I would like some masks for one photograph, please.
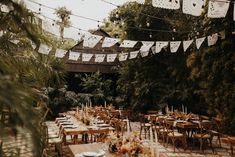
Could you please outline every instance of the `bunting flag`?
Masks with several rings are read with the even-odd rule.
[[[144,57],[148,56],[149,52],[150,51],[140,51],[141,56]]]
[[[66,55],[67,51],[62,49],[56,49],[55,57],[60,58],[62,58]]]
[[[120,53],[119,56],[119,61],[123,61],[127,60],[128,54],[129,53]]]
[[[193,40],[189,40],[187,41],[183,41],[183,47],[185,53],[186,51],[193,42]]]
[[[169,9],[179,9],[180,7],[180,0],[152,0],[152,5],[155,7]]]
[[[103,39],[102,47],[112,47],[113,46],[121,40],[119,39],[113,38],[105,37],[104,41]]]
[[[121,44],[120,47],[131,48],[132,48],[136,45],[137,41],[128,40],[124,40]]]
[[[130,54],[129,59],[132,59],[136,58],[139,52],[140,51],[134,51],[130,52]]]
[[[45,31],[55,35],[59,37],[60,37],[60,29],[59,24],[58,26],[55,22],[44,20],[42,20],[42,29],[45,30]]]
[[[47,46],[48,45],[42,44],[40,44],[38,51],[39,53],[48,55],[52,48]]]
[[[91,59],[93,55],[94,54],[82,53],[82,61],[87,62],[89,62]]]
[[[114,62],[117,56],[117,54],[107,54],[107,62]]]
[[[21,41],[17,39],[13,39],[15,40],[10,40],[10,42],[16,44],[16,45]]]
[[[10,9],[7,5],[0,3],[1,6],[0,7],[1,12],[8,13],[10,12]]]
[[[158,41],[160,42],[156,42],[155,46],[156,44],[155,49],[155,53],[157,53],[161,52],[162,48],[164,48],[168,46],[168,41]]]
[[[170,49],[171,53],[173,53],[177,52],[178,49],[181,43],[181,41],[171,41],[170,44]]]
[[[208,13],[208,17],[215,18],[221,18],[225,17],[229,8],[230,2],[226,0],[214,1],[210,0],[209,2]]]
[[[99,63],[104,61],[106,54],[95,54],[95,62],[98,62]]]
[[[81,36],[83,36],[77,31],[79,30],[70,27],[68,28],[64,28],[64,38],[70,38],[76,41],[80,41],[81,40]]]
[[[195,16],[200,16],[203,10],[203,8],[205,4],[206,0],[183,0],[183,13],[188,14]]]
[[[86,47],[92,48],[96,46],[95,45],[102,39],[102,36],[90,34],[86,34],[83,41],[83,46]]]
[[[143,44],[140,49],[140,51],[149,51],[149,49],[153,46],[154,42],[152,41],[142,41],[142,45]]]
[[[81,54],[82,53],[71,51],[69,51],[69,60],[72,60],[77,61],[79,58]]]
[[[205,37],[201,37],[201,38],[196,39],[196,45],[197,49],[199,49],[204,41],[205,39]]]
[[[136,0],[136,2],[140,4],[144,4],[145,2],[145,0]]]
[[[216,33],[214,34],[213,34],[207,37],[208,42],[208,46],[212,46],[212,45],[216,44],[216,43],[218,39],[218,34]]]

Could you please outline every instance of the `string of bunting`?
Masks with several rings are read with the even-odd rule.
[[[171,54],[172,53],[176,53],[179,49],[182,43],[183,47],[183,51],[186,52],[191,45],[195,42],[196,47],[198,50],[205,41],[207,38],[207,42],[208,46],[212,46],[215,45],[219,38],[220,37],[221,39],[225,39],[224,31],[220,31],[222,32],[215,33],[206,37],[196,38],[198,39],[192,40],[180,41],[130,41],[124,40],[119,46],[123,45],[123,47],[128,48],[132,48],[137,44],[135,43],[139,42],[143,43],[139,50],[135,51],[125,52],[112,54],[110,53],[95,54],[91,53],[85,53],[68,50],[70,51],[68,51],[60,49],[57,49],[55,55],[58,58],[62,58],[68,53],[68,59],[71,60],[76,61],[80,59],[83,62],[90,62],[93,57],[95,62],[99,63],[104,62],[115,62],[116,59],[121,62],[130,59],[135,59],[139,55],[142,57],[146,57],[149,55],[150,49],[154,55],[155,54],[159,53],[164,50],[166,50],[169,46]],[[83,46],[91,48],[97,44],[103,37],[101,36],[91,34],[83,39]],[[107,47],[111,47],[116,44],[119,40],[114,38],[106,37],[105,36],[102,45],[103,48]],[[41,44],[38,52],[44,54],[49,54],[51,48],[43,44]]]

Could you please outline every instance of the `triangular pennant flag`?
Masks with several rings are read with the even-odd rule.
[[[171,53],[173,53],[177,52],[178,49],[181,43],[181,41],[171,41],[170,44],[170,49]]]
[[[89,62],[91,59],[93,55],[94,54],[82,53],[82,61]]]
[[[85,36],[83,42],[83,46],[86,47],[92,48],[96,46],[96,45],[102,38],[102,36],[96,35],[88,34],[86,35]]]
[[[203,8],[205,4],[206,1],[204,0],[183,0],[183,13],[188,14],[195,16],[200,16],[203,10]]]
[[[8,6],[0,3],[1,7],[0,8],[1,12],[8,13],[10,12],[10,10]]]
[[[60,49],[56,49],[55,57],[59,58],[63,58],[67,52],[66,50]]]
[[[204,41],[205,39],[205,37],[200,38],[196,39],[196,45],[197,49],[199,49]]]
[[[220,18],[225,17],[229,8],[230,2],[230,1],[225,0],[215,1],[211,1],[213,0],[209,1],[208,13],[208,17],[215,18]]]
[[[76,61],[79,59],[81,53],[79,52],[69,51],[69,60],[73,60]]]
[[[180,7],[180,0],[152,0],[152,5],[155,7],[169,9],[179,9]]]
[[[150,51],[141,51],[140,53],[142,57],[144,57],[148,56],[149,52]]]
[[[183,46],[184,52],[188,49],[191,44],[192,44],[193,40],[189,40],[187,41],[183,41]]]
[[[15,39],[13,40],[11,40],[9,41],[17,45],[20,41],[21,40]]]
[[[149,49],[153,46],[154,42],[152,41],[141,41],[143,45],[141,46],[140,51],[149,51]]]
[[[127,60],[128,54],[129,53],[120,53],[119,56],[119,61],[123,61]]]
[[[107,62],[114,62],[117,56],[117,54],[107,54]]]
[[[80,32],[78,30],[71,27],[67,28],[64,28],[64,38],[68,38],[72,39],[76,41],[80,41],[81,40],[81,36],[82,36]]]
[[[105,37],[105,38],[102,44],[102,47],[112,47],[113,46],[120,41],[120,39],[114,38]]]
[[[207,37],[208,42],[208,46],[212,46],[212,45],[216,44],[216,43],[218,39],[218,35],[216,32],[215,34],[211,34],[213,35]]]
[[[134,51],[130,52],[130,54],[129,59],[132,59],[136,58],[139,52],[140,51]]]
[[[47,45],[44,44],[40,44],[40,46],[38,50],[39,53],[48,55],[52,48],[47,46]]]
[[[104,61],[106,54],[95,54],[95,62],[99,62],[99,63]]]
[[[155,52],[153,53],[157,53],[161,52],[162,48],[163,48],[167,47],[169,42],[167,41],[160,41],[156,42],[155,46],[156,44],[155,48]]]
[[[121,44],[120,47],[131,48],[133,48],[137,42],[137,41],[128,40],[124,40]]]

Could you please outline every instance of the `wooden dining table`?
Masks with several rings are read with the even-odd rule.
[[[103,151],[102,147],[104,143],[92,143],[90,144],[86,144],[70,145],[68,146],[71,154],[74,157],[76,157],[83,154],[85,152],[94,152],[99,153],[99,151]],[[115,154],[108,152],[108,149],[105,153],[105,157],[116,157],[120,156],[120,154],[118,155],[119,154]]]

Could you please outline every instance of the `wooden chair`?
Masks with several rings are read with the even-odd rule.
[[[150,131],[152,124],[148,122],[148,121],[143,114],[141,114],[139,115],[140,121],[140,138],[143,130],[144,130],[144,134],[145,140],[147,137],[147,133],[149,138],[150,138]]]
[[[203,146],[205,142],[208,142],[209,143],[213,153],[214,151],[212,144],[212,140],[213,136],[211,134],[210,129],[211,131],[211,126],[212,126],[211,122],[202,122],[202,120],[200,120],[198,124],[199,132],[193,135],[193,146],[195,142],[195,140],[198,140],[200,143],[200,151],[204,151]]]
[[[211,128],[210,132],[213,137],[217,137],[217,141],[216,142],[218,141],[219,143],[219,147],[221,147],[221,141],[222,133],[220,133],[220,127],[221,121],[217,120],[216,118],[212,118],[212,130]]]
[[[167,132],[165,124],[165,119],[163,118],[157,118],[156,125],[155,129],[156,129],[159,139],[161,139],[163,144],[164,145],[165,145],[166,137]]]
[[[184,151],[186,149],[187,143],[186,139],[186,135],[182,133],[180,133],[173,127],[172,122],[173,121],[168,122],[167,120],[165,123],[167,133],[166,134],[166,147],[168,147],[169,139],[170,139],[173,145],[174,151],[175,153],[175,143],[176,141],[180,141],[184,147]]]
[[[109,133],[109,129],[108,128],[106,129],[92,130],[93,129],[89,130],[88,135],[88,136],[90,135],[89,143],[90,141],[90,143],[99,142],[105,142],[107,138]]]
[[[63,149],[62,144],[63,146],[62,130],[60,130],[59,135],[58,137],[49,137],[48,131],[48,127],[45,125],[41,126],[43,127],[45,136],[45,141],[49,148],[52,146],[53,146],[55,147],[55,151],[58,149],[58,154],[61,156],[63,156]],[[57,147],[58,145],[58,148]]]
[[[121,117],[121,119],[124,123],[124,130],[127,130],[128,124],[130,127],[130,131],[132,131],[131,127],[130,118],[130,111],[128,110],[122,110],[121,113],[120,119]]]

